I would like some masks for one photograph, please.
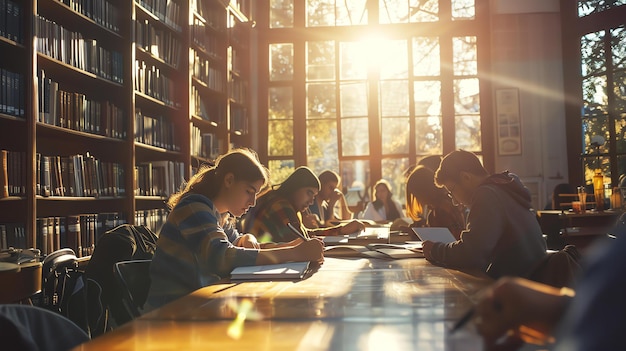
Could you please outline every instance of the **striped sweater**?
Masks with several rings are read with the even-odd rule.
[[[148,306],[154,308],[229,276],[234,267],[254,265],[259,251],[255,249],[248,249],[234,246],[241,236],[231,224],[224,225],[224,217],[215,208],[212,201],[208,198],[199,194],[188,194],[181,199],[168,216],[167,220],[161,229],[157,244],[157,248],[150,267],[151,283],[148,298]]]

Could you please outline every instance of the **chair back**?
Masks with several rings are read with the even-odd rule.
[[[577,248],[573,245],[566,245],[563,249],[548,253],[536,266],[531,269],[528,279],[556,287],[560,288],[565,287],[574,288],[577,279],[581,272],[581,267],[580,263],[581,256]]]
[[[69,248],[65,248],[54,251],[45,257],[42,263],[42,303],[43,307],[56,312],[63,313],[65,312],[69,298],[73,292],[78,278],[82,273],[78,271],[78,259],[73,250]]]
[[[132,319],[141,315],[145,303],[147,299],[148,292],[150,285],[150,273],[149,271],[151,260],[130,260],[117,262],[114,267],[114,274],[122,290],[122,302],[128,314],[128,318]]]

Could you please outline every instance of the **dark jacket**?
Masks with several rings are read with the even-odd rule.
[[[467,228],[461,234],[460,240],[449,244],[435,243],[431,254],[433,263],[448,267],[473,271],[478,270],[483,271],[493,278],[498,278],[505,275],[524,276],[528,274],[529,269],[537,264],[546,254],[546,244],[542,232],[531,205],[531,194],[515,174],[506,172],[492,175],[478,187],[469,206],[470,210],[467,220]]]

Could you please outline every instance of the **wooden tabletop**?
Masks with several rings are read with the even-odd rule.
[[[482,348],[482,343],[471,324],[450,336],[449,330],[456,320],[473,305],[477,292],[491,283],[490,279],[434,266],[423,259],[385,260],[361,258],[348,259],[326,258],[325,263],[309,278],[296,282],[249,282],[214,285],[201,289],[78,347],[74,350],[260,350],[398,350],[477,350]]]

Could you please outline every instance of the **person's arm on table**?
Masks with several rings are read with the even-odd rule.
[[[486,291],[477,304],[475,318],[478,331],[483,337],[486,349],[497,349],[497,344],[509,342],[513,339],[520,339],[526,342],[541,344],[552,341],[552,332],[560,320],[571,299],[574,295],[574,291],[567,288],[557,288],[521,278],[506,277],[499,280],[490,288]]]
[[[256,260],[256,265],[263,265],[297,261],[309,261],[321,264],[324,260],[323,251],[323,243],[319,240],[311,240],[303,241],[299,239],[300,243],[294,246],[279,247],[264,249],[260,250]]]

